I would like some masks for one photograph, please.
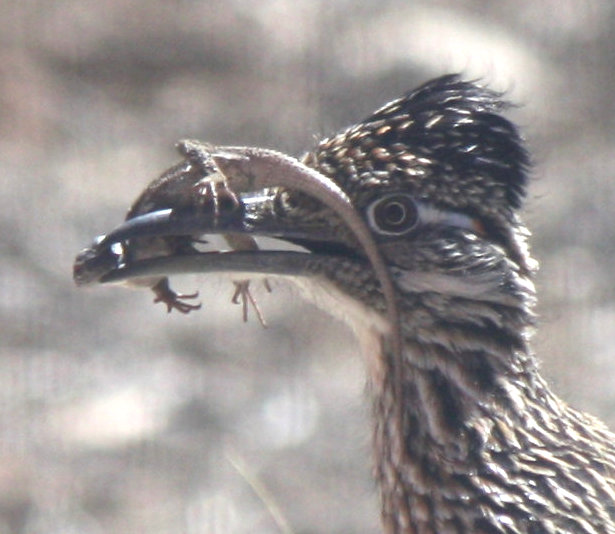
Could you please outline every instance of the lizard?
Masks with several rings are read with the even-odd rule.
[[[194,140],[180,140],[175,147],[184,156],[184,160],[171,167],[150,183],[131,205],[125,217],[125,221],[170,207],[179,212],[185,211],[204,212],[210,210],[216,215],[222,210],[233,209],[239,205],[239,200],[225,176],[219,172],[210,155],[213,146]],[[170,236],[149,236],[134,238],[121,251],[121,261],[128,263],[158,256],[177,254],[192,254],[198,252],[194,245],[205,242],[196,235],[174,235]],[[92,278],[113,268],[119,260],[120,252],[115,253],[113,248],[102,246],[103,236],[91,247],[82,251],[75,263],[74,278],[79,285],[91,282]],[[171,289],[167,276],[131,280],[128,284],[139,287],[150,287],[155,296],[154,301],[166,304],[168,312],[175,310],[185,314],[201,308],[201,303],[195,304],[188,301],[198,298],[199,292],[187,294],[178,293]],[[242,304],[242,315],[245,323],[248,318],[248,304],[251,304],[261,325],[267,327],[264,317],[250,290],[250,280],[233,280],[235,288],[231,301],[235,304]],[[259,247],[252,237],[244,235],[224,234],[224,238],[233,250],[255,250]],[[263,283],[268,292],[272,290],[266,278]]]
[[[187,156],[188,163],[195,159],[200,165],[206,160],[207,166],[222,174],[222,187],[213,189],[218,195],[223,191],[231,195],[231,206],[228,201],[209,204],[208,217],[199,219],[198,214],[187,212],[183,218],[175,205],[172,209],[155,211],[156,206],[149,206],[145,211],[146,215],[138,216],[108,234],[98,245],[109,247],[122,240],[137,238],[176,239],[179,235],[188,236],[195,233],[217,233],[218,219],[232,211],[236,201],[243,207],[236,194],[228,189],[229,184],[237,191],[257,191],[273,188],[294,190],[312,197],[337,214],[361,247],[370,262],[382,289],[386,304],[386,312],[390,328],[389,337],[393,359],[390,363],[394,384],[393,393],[398,399],[402,398],[401,362],[402,354],[401,326],[393,281],[375,240],[366,222],[355,209],[347,195],[334,181],[296,159],[277,151],[253,147],[218,147],[197,142],[187,142],[179,147]],[[397,407],[395,417],[401,437],[403,424],[401,403],[392,403]],[[106,270],[112,275],[121,270],[117,265]],[[179,255],[167,250],[166,256],[173,260]],[[205,183],[194,182],[197,188],[210,183],[210,179]],[[104,281],[104,272],[97,281]],[[187,237],[189,242],[193,243],[194,237]],[[130,264],[141,258],[131,258]],[[87,278],[88,265],[84,269]],[[145,260],[154,256],[149,253]],[[76,265],[81,262],[78,255]],[[219,227],[227,228],[221,222]]]

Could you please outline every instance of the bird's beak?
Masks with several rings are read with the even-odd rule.
[[[238,195],[239,204],[221,211],[169,209],[152,212],[128,220],[104,236],[97,239],[93,245],[78,255],[74,266],[74,278],[78,285],[124,281],[132,278],[201,272],[225,272],[234,271],[301,276],[309,274],[310,263],[317,256],[322,260],[328,257],[332,262],[336,256],[358,260],[360,256],[348,241],[348,232],[334,230],[335,226],[324,215],[335,216],[319,205],[321,217],[307,218],[291,217],[279,204],[280,189],[271,188],[262,191],[248,192]],[[196,237],[217,234],[228,236],[272,237],[301,247],[301,252],[282,246],[277,250],[265,250],[255,247],[245,250],[216,251],[175,254],[131,261],[125,253],[131,246],[137,246],[139,238],[186,236]]]

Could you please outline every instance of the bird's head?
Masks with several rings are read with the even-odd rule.
[[[416,297],[424,294],[445,296],[445,304],[456,299],[525,307],[533,297],[530,276],[534,267],[525,246],[526,231],[517,216],[526,192],[528,157],[515,126],[500,114],[507,106],[499,94],[450,74],[432,81],[381,108],[361,122],[321,142],[302,159],[305,165],[318,171],[343,191],[357,214],[364,220],[391,274],[403,308],[411,307]],[[201,268],[196,269],[193,258],[180,258],[197,270],[239,270],[307,276],[324,282],[372,310],[383,311],[385,306],[377,279],[366,260],[365,251],[344,216],[315,198],[290,186],[258,187],[248,181],[232,187],[241,201],[241,209],[222,217],[219,213],[200,228],[205,233],[267,235],[301,246],[306,253],[280,253],[275,256],[264,250],[251,250],[249,261],[246,252],[230,252],[226,258],[201,259]],[[199,233],[184,219],[182,223],[187,235]]]
[[[455,74],[437,79],[386,105],[361,122],[322,142],[305,159],[306,164],[332,178],[351,198],[356,209],[363,212],[376,236],[385,241],[400,243],[411,240],[427,228],[459,227],[473,230],[504,248],[510,257],[526,269],[524,254],[518,248],[512,233],[519,226],[515,215],[524,200],[529,160],[521,139],[514,125],[500,114],[509,106],[498,93],[459,79]]]
[[[303,158],[304,163],[332,179],[347,194],[356,210],[365,220],[402,294],[431,293],[464,299],[485,299],[492,302],[529,304],[533,300],[530,279],[535,266],[526,248],[527,232],[517,215],[525,196],[529,158],[517,129],[501,113],[509,106],[499,93],[462,80],[457,75],[448,75],[432,81],[383,107],[362,121],[321,142]],[[271,209],[282,231],[280,236],[302,245],[314,253],[328,253],[347,260],[361,256],[361,251],[343,221],[307,195],[288,189],[278,189]],[[362,278],[347,290],[352,296],[368,298],[373,294],[361,290],[366,280]],[[349,283],[352,278],[339,277],[332,266],[328,277],[336,276],[336,284]],[[302,229],[295,238],[292,229]]]

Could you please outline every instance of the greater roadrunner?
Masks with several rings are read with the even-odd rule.
[[[552,393],[538,372],[537,361],[529,345],[534,323],[534,264],[525,245],[528,233],[517,215],[525,196],[529,159],[515,126],[500,114],[507,107],[500,94],[450,75],[432,81],[375,112],[365,120],[318,144],[302,161],[332,180],[347,194],[356,212],[367,222],[393,282],[400,319],[402,347],[400,367],[395,369],[382,288],[357,238],[332,208],[290,187],[273,187],[258,191],[245,188],[237,195],[241,207],[196,228],[188,220],[183,236],[205,232],[274,235],[304,247],[307,253],[259,251],[219,254],[203,259],[193,254],[173,253],[182,261],[225,262],[226,268],[301,275],[302,283],[324,308],[351,323],[370,359],[369,380],[373,402],[375,473],[381,492],[383,529],[388,533],[615,533],[615,437],[599,421],[572,409]],[[118,271],[108,257],[106,270]],[[105,253],[92,252],[85,263]]]

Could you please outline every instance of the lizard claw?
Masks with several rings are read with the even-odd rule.
[[[269,294],[270,293],[272,292],[272,289],[269,281],[266,277],[263,281],[263,284]]]
[[[241,205],[237,196],[228,186],[226,182],[212,181],[209,177],[205,177],[197,182],[192,188],[193,191],[199,200],[199,204],[203,207],[213,208],[214,215],[217,217],[223,212],[232,211]]]
[[[198,298],[199,294],[199,291],[189,294],[185,294],[177,293],[170,289],[167,278],[163,278],[154,286],[152,288],[156,296],[153,302],[155,303],[160,302],[166,304],[168,313],[175,309],[184,314],[200,309],[202,305],[201,303],[195,304],[190,304],[183,301],[186,300]]]
[[[267,328],[267,324],[259,307],[249,288],[250,280],[243,280],[239,281],[232,281],[235,287],[235,291],[231,299],[232,304],[242,304],[242,313],[243,321],[247,323],[248,317],[248,304],[252,305],[259,321],[263,328]]]

